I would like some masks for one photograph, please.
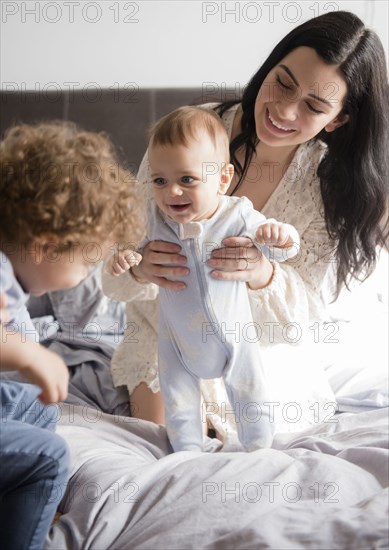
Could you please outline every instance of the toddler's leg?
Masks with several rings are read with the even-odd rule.
[[[261,367],[257,360],[256,362],[249,362],[237,363],[229,369],[225,380],[225,384],[228,397],[235,413],[238,436],[240,441],[247,451],[253,451],[258,449],[270,447],[272,443],[274,430],[274,424],[271,422],[269,414],[270,410],[268,405],[263,404],[270,401],[267,394],[266,388],[265,379],[261,371]]]
[[[160,385],[164,403],[166,428],[169,439],[174,451],[193,450],[203,451],[203,430],[201,418],[201,404],[200,383],[199,379],[190,374],[183,366],[172,342],[164,338],[163,348],[160,347],[159,366]]]
[[[55,431],[56,423],[59,416],[59,410],[56,404],[44,405],[36,398],[41,391],[39,387],[31,384],[11,381],[1,381],[0,398],[0,405],[2,413],[2,420],[12,420],[19,421],[39,427]]]
[[[21,384],[5,388],[1,385],[1,411],[0,428],[1,432],[0,453],[1,468],[0,473],[0,539],[3,550],[42,550],[46,536],[58,505],[63,495],[68,475],[69,452],[66,442],[59,436],[48,430],[12,418],[12,411],[18,416],[18,391],[26,410],[30,412],[29,421],[33,420],[34,400],[37,392],[35,387]],[[46,415],[41,409],[36,418],[39,425],[55,426],[54,409],[48,408]],[[12,394],[12,401],[6,401]],[[28,393],[32,397],[28,403]]]

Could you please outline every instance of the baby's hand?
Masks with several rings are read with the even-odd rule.
[[[134,266],[139,264],[142,259],[141,255],[131,249],[125,249],[123,250],[115,251],[115,252],[111,259],[108,261],[106,269],[111,275],[118,276],[124,273],[129,270]]]
[[[257,229],[256,236],[256,241],[261,244],[271,245],[282,248],[287,248],[293,245],[293,242],[284,224],[272,222],[269,222],[262,225]]]

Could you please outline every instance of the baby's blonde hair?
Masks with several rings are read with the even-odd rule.
[[[175,110],[161,118],[149,131],[150,147],[161,145],[181,145],[188,147],[191,140],[199,140],[199,131],[203,130],[208,134],[216,150],[221,152],[225,163],[229,163],[230,156],[228,135],[221,119],[214,111],[209,111],[200,107],[185,106]]]
[[[19,125],[9,129],[0,145],[0,244],[2,249],[6,243],[29,244],[37,238],[52,235],[59,239],[59,246],[66,247],[76,244],[85,244],[93,239],[103,243],[108,236],[114,234],[116,239],[137,241],[144,236],[144,218],[142,204],[139,198],[134,176],[120,165],[113,147],[107,136],[82,130],[72,123],[59,121],[34,125]]]

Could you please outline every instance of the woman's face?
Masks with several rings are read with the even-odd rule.
[[[348,115],[340,115],[347,92],[347,85],[337,65],[330,65],[324,62],[314,49],[306,47],[299,47],[292,51],[277,64],[267,75],[258,93],[255,106],[255,114],[256,132],[260,141],[270,146],[296,146],[306,142],[315,136],[324,129],[329,133],[348,121]]]

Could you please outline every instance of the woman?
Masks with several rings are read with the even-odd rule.
[[[334,12],[310,20],[293,30],[278,44],[247,86],[241,100],[212,106],[222,118],[230,135],[231,160],[237,173],[231,187],[231,194],[247,196],[259,211],[297,227],[301,238],[301,253],[297,259],[280,265],[258,256],[248,239],[232,237],[223,241],[224,248],[214,251],[210,264],[214,267],[213,276],[221,280],[233,279],[245,281],[248,285],[253,314],[258,326],[261,346],[268,346],[268,361],[274,365],[286,359],[276,353],[276,343],[290,344],[301,340],[313,323],[326,318],[326,306],[352,278],[364,278],[373,271],[377,257],[377,247],[384,244],[388,234],[387,213],[387,126],[388,87],[384,52],[379,38],[354,15],[347,12]],[[163,410],[158,388],[156,346],[155,303],[134,302],[132,323],[138,328],[130,365],[112,365],[115,383],[128,385],[135,416],[163,423]],[[152,242],[143,251],[143,262],[132,271],[138,279],[153,282],[160,286],[177,290],[184,287],[187,270],[177,245],[164,242]],[[302,383],[296,370],[295,376],[285,383],[293,383],[290,393],[292,400]],[[149,181],[146,156],[139,172],[139,182]],[[133,280],[135,297],[140,283]],[[297,355],[289,364],[297,365],[300,361]],[[212,399],[212,389],[207,393],[207,400]]]

